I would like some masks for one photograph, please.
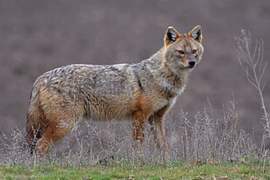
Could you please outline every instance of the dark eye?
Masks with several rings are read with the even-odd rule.
[[[184,51],[180,50],[177,52],[182,55],[186,54],[185,53]]]
[[[193,51],[192,49],[192,54],[194,54],[198,51],[194,49]]]

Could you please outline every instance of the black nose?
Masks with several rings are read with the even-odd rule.
[[[194,60],[190,60],[189,63],[189,67],[192,68],[195,66],[196,62]]]

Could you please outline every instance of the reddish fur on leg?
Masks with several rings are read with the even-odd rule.
[[[44,157],[49,149],[50,149],[51,145],[61,139],[71,130],[72,126],[73,125],[65,123],[60,120],[55,120],[50,122],[46,130],[38,141],[35,148],[36,152],[40,157]]]

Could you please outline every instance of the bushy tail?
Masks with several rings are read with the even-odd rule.
[[[27,136],[26,134],[26,139],[30,149],[31,154],[33,154],[37,142],[42,136],[46,129],[45,120],[44,114],[41,106],[40,105],[38,96],[38,92],[34,91],[36,90],[34,88],[31,93],[30,103],[29,106],[27,114],[27,119],[26,130]]]

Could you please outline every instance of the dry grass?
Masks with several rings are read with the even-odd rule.
[[[269,153],[266,150],[258,148],[249,136],[244,131],[237,128],[237,124],[239,120],[235,110],[234,102],[231,102],[231,107],[223,110],[223,115],[219,118],[220,111],[216,112],[211,106],[210,101],[202,112],[198,112],[193,119],[188,119],[185,112],[181,112],[176,119],[172,119],[168,118],[166,122],[166,129],[169,147],[170,161],[175,162],[184,161],[201,161],[205,162],[210,160],[221,161],[231,160],[233,161],[245,157],[249,157],[257,159],[265,159]],[[82,166],[92,164],[101,163],[105,164],[113,162],[125,162],[127,163],[136,161],[131,145],[131,126],[129,121],[125,122],[112,121],[103,123],[101,128],[100,123],[92,121],[85,121],[73,129],[71,133],[59,143],[52,147],[48,157],[50,163],[57,163],[64,166]],[[10,139],[5,134],[1,133],[0,142],[3,146],[0,155],[0,164],[20,164],[29,166],[39,162],[38,157],[30,157],[25,140],[25,132],[18,129],[14,129]],[[161,162],[162,157],[159,151],[156,149],[152,135],[150,132],[150,125],[147,125],[145,133],[144,154],[146,162],[151,163],[157,163]]]

